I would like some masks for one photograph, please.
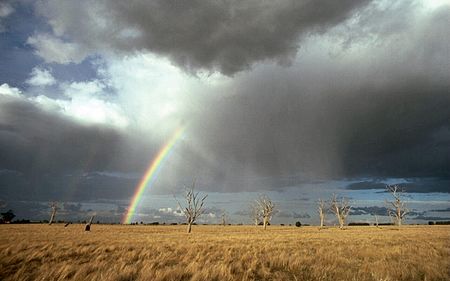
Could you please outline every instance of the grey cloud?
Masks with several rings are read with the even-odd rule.
[[[405,192],[416,193],[424,193],[435,192],[450,193],[450,179],[447,177],[434,178],[432,177],[430,178],[424,177],[422,178],[409,178],[407,183],[403,182],[397,183]],[[346,188],[352,190],[378,189],[385,190],[386,183],[379,181],[363,181],[349,184]]]
[[[372,206],[368,206],[366,207],[352,207],[350,211],[350,215],[375,215],[388,216],[388,210],[386,207]]]
[[[449,207],[445,209],[439,209],[429,210],[429,212],[450,212],[450,207]]]
[[[364,207],[352,207],[350,211],[350,215],[373,215],[388,216],[388,208],[384,207],[376,206],[366,206]],[[407,215],[410,216],[422,216],[427,212],[422,212],[415,210],[410,210]]]
[[[197,177],[201,190],[232,191],[273,189],[319,179],[342,178],[379,178],[396,177],[440,179],[439,191],[448,190],[450,159],[450,108],[447,31],[441,26],[450,18],[449,8],[443,8],[413,22],[415,28],[408,28],[413,13],[408,9],[400,14],[398,27],[371,31],[382,40],[387,29],[393,32],[381,45],[367,45],[353,37],[353,47],[341,50],[330,58],[327,45],[328,33],[319,38],[307,37],[309,50],[301,50],[289,69],[270,64],[258,64],[251,73],[243,73],[212,94],[193,93],[191,98],[200,105],[184,112],[189,125],[185,138],[171,156],[170,164],[159,176],[153,190],[170,190],[181,182],[189,184]],[[152,6],[162,6],[159,11],[143,9],[143,1],[117,11],[120,2],[85,1],[93,12],[87,15],[87,6],[76,2],[42,1],[41,12],[53,20],[56,35],[66,36],[92,51],[102,49],[102,41],[120,51],[147,49],[168,57],[187,68],[217,70],[230,74],[261,60],[290,56],[287,46],[297,42],[298,37],[328,28],[348,17],[356,1],[321,1],[297,2],[308,11],[318,4],[320,9],[310,15],[298,14],[305,22],[299,28],[294,20],[291,26],[274,25],[274,30],[288,28],[278,39],[257,31],[269,29],[266,25],[274,22],[289,23],[290,12],[283,3],[272,4],[265,10],[248,9],[242,28],[244,34],[233,35],[237,27],[231,24],[229,37],[224,36],[218,28],[228,29],[226,25],[205,24],[206,10],[220,20],[219,7],[230,2],[199,2],[185,15],[180,15],[182,7],[169,7],[171,2],[148,2]],[[71,120],[42,110],[31,104],[0,97],[0,168],[15,171],[1,176],[6,177],[1,188],[7,194],[52,199],[65,195],[59,190],[69,185],[68,194],[79,199],[116,199],[130,196],[138,179],[112,178],[106,175],[83,176],[94,171],[116,171],[141,173],[163,142],[156,139],[134,137],[107,127],[81,125]],[[416,190],[430,192],[431,180],[426,184],[414,183]],[[236,2],[233,6],[240,19],[244,2]],[[201,22],[206,30],[200,34],[192,27]],[[178,17],[171,21],[159,18],[170,14]],[[133,30],[121,31],[131,26],[138,30],[133,40]],[[204,42],[208,36],[214,37],[209,45]],[[262,14],[268,21],[257,22]],[[263,46],[261,52],[254,50],[256,46]],[[266,46],[273,49],[273,53],[267,53]],[[376,23],[368,19],[366,26]],[[178,32],[186,26],[186,33]],[[215,45],[224,40],[224,46]],[[199,22],[189,22],[198,17]],[[139,35],[141,28],[146,34]],[[116,37],[128,36],[127,40]]]
[[[303,213],[291,212],[281,211],[276,213],[276,217],[283,218],[311,218],[311,217],[307,212]]]
[[[429,216],[419,215],[419,216],[412,218],[415,220],[420,220],[437,221],[450,221],[450,217],[445,217]]]
[[[38,200],[66,200],[121,199],[130,197],[139,178],[104,173],[94,173],[98,171],[117,171],[139,173],[147,167],[149,159],[160,146],[159,142],[149,137],[144,144],[128,133],[105,126],[93,126],[83,125],[61,115],[46,111],[26,100],[4,96],[0,96],[0,169],[4,170],[0,175],[2,197],[21,200],[25,199]]]
[[[346,188],[352,190],[356,190],[375,189],[386,189],[386,184],[382,182],[370,181],[361,181],[363,182],[358,182],[349,184]]]
[[[37,11],[47,17],[56,35],[67,37],[80,47],[80,54],[87,52],[93,53],[108,50],[129,53],[136,51],[147,50],[169,58],[172,62],[189,71],[195,72],[203,70],[231,75],[239,71],[250,68],[256,62],[272,60],[287,64],[295,57],[301,38],[311,34],[321,33],[350,17],[356,9],[366,6],[369,0],[353,0],[335,1],[331,0],[305,1],[282,0],[278,1],[237,1],[233,0],[221,1],[135,1],[131,2],[113,1],[91,1],[65,2],[50,0],[38,2]]]
[[[411,40],[400,42],[388,39],[384,46],[364,47],[367,55],[356,60],[335,59],[321,55],[310,54],[310,58],[301,59],[288,70],[273,66],[263,66],[251,73],[238,77],[230,87],[225,89],[230,95],[210,97],[204,112],[195,114],[191,132],[193,136],[199,136],[196,145],[211,153],[207,155],[213,164],[218,162],[223,169],[216,169],[210,164],[217,183],[231,176],[236,180],[250,175],[269,176],[298,175],[304,179],[372,177],[387,178],[392,177],[405,178],[424,177],[445,179],[436,190],[445,191],[450,164],[450,149],[448,136],[450,113],[449,80],[441,77],[448,77],[448,70],[442,69],[441,63],[450,61],[444,48],[448,42],[438,23],[444,18],[450,18],[450,9],[446,8],[435,12],[423,21]],[[400,34],[405,37],[409,34],[407,30]],[[320,47],[320,42],[312,47]],[[440,64],[432,64],[439,59]],[[421,186],[428,192],[432,190]],[[389,53],[392,48],[397,51]]]

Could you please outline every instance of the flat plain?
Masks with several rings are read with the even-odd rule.
[[[47,225],[34,224],[26,225],[0,225],[0,280],[162,280],[375,280],[379,281],[398,280],[450,280],[450,226],[405,226],[399,229],[395,227],[350,227],[346,229],[309,227],[269,226],[267,230],[254,226],[194,226],[191,234],[185,234],[185,226],[105,225],[92,225],[92,232],[84,232],[84,225],[74,224],[65,227],[61,224]]]

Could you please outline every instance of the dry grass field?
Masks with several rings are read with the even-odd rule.
[[[185,234],[185,226],[120,226],[92,225],[92,232],[83,232],[83,225],[71,225],[66,228],[62,225],[0,225],[0,280],[195,280],[406,280],[450,280],[450,226],[406,226],[399,230],[393,227],[350,227],[345,230],[331,228],[320,230],[316,227],[288,227],[270,226],[267,231],[251,226],[194,226],[192,234]]]

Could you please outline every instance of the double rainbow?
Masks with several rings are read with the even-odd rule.
[[[155,180],[162,165],[178,141],[182,137],[184,130],[185,132],[185,127],[179,127],[174,133],[171,137],[161,148],[154,159],[151,162],[149,166],[137,187],[127,211],[127,212],[123,219],[122,224],[129,224],[131,223],[137,207],[146,189],[152,185]]]

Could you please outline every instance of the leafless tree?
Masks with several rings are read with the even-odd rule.
[[[268,196],[264,195],[261,195],[256,201],[256,202],[259,207],[261,215],[263,222],[264,229],[266,229],[267,225],[269,224],[272,217],[275,211],[275,205]]]
[[[91,225],[93,220],[95,216],[96,215],[92,215],[90,219],[85,226],[85,231],[90,231]]]
[[[320,199],[318,201],[318,211],[320,219],[320,227],[323,228],[324,224],[326,208],[326,202],[324,200]]]
[[[51,202],[49,205],[51,209],[51,214],[49,222],[49,226],[50,225],[54,222],[58,208],[59,208],[57,202]]]
[[[249,214],[251,219],[255,224],[255,226],[259,226],[258,225],[261,220],[262,215],[261,210],[259,206],[256,202],[254,202],[250,204],[249,209]]]
[[[224,226],[226,226],[228,217],[226,212],[224,211],[221,216],[222,224]]]
[[[351,207],[349,203],[348,199],[343,197],[339,200],[335,194],[333,194],[333,196],[331,200],[331,210],[336,216],[338,220],[339,224],[339,228],[343,228],[345,224],[346,220],[347,217],[350,211]]]
[[[375,220],[375,225],[378,229],[379,226],[379,224],[378,215],[376,214],[374,214]]]
[[[186,205],[184,208],[177,199],[177,201],[180,208],[183,212],[186,218],[188,227],[187,229],[187,233],[191,233],[192,225],[197,219],[197,218],[203,214],[205,210],[204,207],[204,202],[208,195],[202,196],[204,197],[199,197],[199,192],[196,193],[194,192],[195,182],[194,182],[191,187],[186,189],[185,199],[186,201]]]
[[[393,201],[387,201],[386,199],[386,203],[388,206],[388,213],[389,215],[397,226],[401,226],[404,218],[407,214],[409,210],[406,207],[406,205],[403,199],[404,195],[404,190],[402,189],[397,185],[387,185],[386,187],[387,191],[389,191],[393,198]]]

